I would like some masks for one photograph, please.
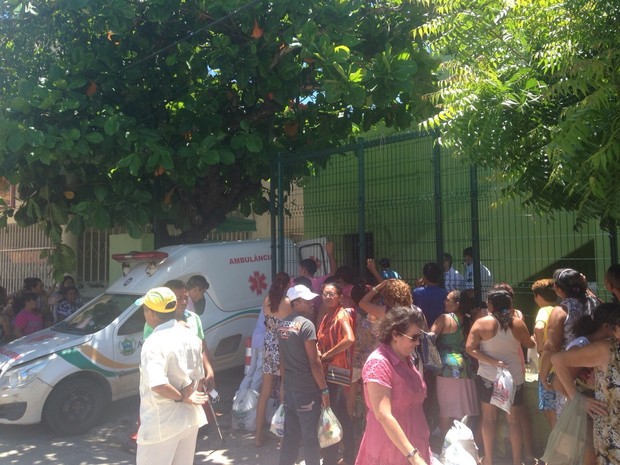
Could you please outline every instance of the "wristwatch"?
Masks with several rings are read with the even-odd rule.
[[[418,450],[415,448],[413,448],[406,457],[407,461],[408,460],[413,457],[418,453]]]

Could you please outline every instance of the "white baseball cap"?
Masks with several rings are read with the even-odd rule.
[[[300,298],[308,301],[312,300],[318,296],[318,294],[314,293],[304,285],[296,285],[288,289],[287,293],[287,297],[292,301]]]

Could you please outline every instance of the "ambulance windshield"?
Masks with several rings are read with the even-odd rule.
[[[59,332],[75,334],[92,334],[99,331],[108,325],[113,321],[141,296],[137,295],[113,294],[103,294],[85,305],[75,313],[52,327],[52,329]]]

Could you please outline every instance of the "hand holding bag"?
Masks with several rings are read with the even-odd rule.
[[[512,376],[510,372],[507,368],[502,368],[498,367],[496,376],[493,387],[493,391],[490,403],[510,414],[510,410],[514,400],[515,390]]]
[[[284,424],[285,418],[284,409],[284,405],[280,403],[280,405],[274,414],[271,421],[270,431],[275,435],[281,439],[284,435]]]

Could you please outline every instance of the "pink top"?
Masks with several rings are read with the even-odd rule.
[[[420,374],[411,360],[403,361],[395,354],[390,346],[386,344],[380,344],[378,348],[372,352],[365,364],[362,373],[367,409],[366,427],[355,465],[405,465],[409,463],[407,459],[393,443],[387,435],[385,431],[374,415],[368,400],[367,383],[371,382],[376,383],[391,389],[391,409],[394,417],[413,446],[417,448],[427,464],[431,464],[431,453],[429,439],[429,431],[422,405],[426,395],[426,386]]]
[[[14,320],[14,326],[20,330],[23,336],[31,334],[42,329],[43,329],[43,318],[40,314],[28,311],[24,309],[17,314]]]

